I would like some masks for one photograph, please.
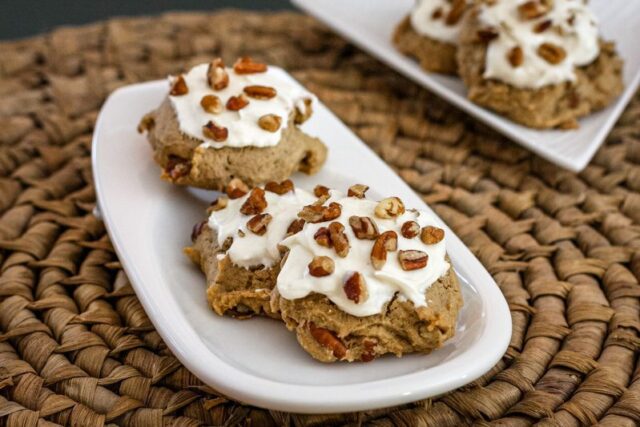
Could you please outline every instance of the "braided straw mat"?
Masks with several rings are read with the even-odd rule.
[[[636,97],[590,165],[581,174],[568,173],[517,147],[353,47],[310,18],[291,13],[263,14],[227,11],[211,14],[170,14],[152,18],[118,19],[77,28],[62,28],[45,35],[0,45],[0,426],[104,425],[145,426],[248,425],[326,425],[423,426],[494,425],[631,426],[640,423],[639,315],[640,239],[640,97]],[[511,307],[513,334],[508,352],[492,370],[470,385],[439,398],[387,409],[340,415],[296,415],[250,407],[228,399],[201,383],[172,356],[142,309],[113,250],[102,222],[92,215],[95,199],[90,168],[91,130],[102,102],[110,92],[121,85],[160,78],[220,54],[229,62],[242,53],[287,68],[335,112],[418,192],[469,246],[495,278]]]

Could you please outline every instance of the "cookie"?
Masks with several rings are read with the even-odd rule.
[[[459,73],[468,89],[468,98],[474,102],[491,109],[521,124],[534,128],[574,128],[578,126],[577,119],[609,105],[623,91],[622,61],[616,53],[614,45],[600,39],[595,19],[585,3],[577,0],[557,0],[552,3],[535,0],[519,3],[498,0],[479,2],[464,17],[457,56]]]
[[[304,133],[298,126],[311,116],[314,97],[309,93],[282,79],[275,70],[243,57],[232,67],[224,67],[220,59],[193,67],[188,73],[172,79],[168,95],[158,108],[143,117],[139,126],[141,132],[147,132],[147,138],[154,152],[154,159],[162,168],[162,178],[175,184],[192,186],[221,191],[234,177],[252,186],[269,181],[282,181],[297,171],[312,174],[318,171],[326,159],[327,150],[320,140]]]

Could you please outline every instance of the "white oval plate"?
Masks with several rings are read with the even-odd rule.
[[[232,398],[265,408],[302,413],[320,413],[354,411],[396,405],[440,394],[466,384],[488,371],[506,351],[511,336],[511,320],[506,301],[491,276],[451,230],[446,227],[448,251],[461,280],[465,304],[460,315],[455,338],[430,355],[408,355],[402,358],[385,357],[370,363],[346,363],[324,364],[315,361],[299,347],[294,335],[279,322],[264,318],[241,321],[215,315],[206,304],[204,276],[181,252],[188,243],[192,225],[203,219],[205,209],[215,193],[178,187],[159,180],[159,168],[152,160],[152,152],[144,137],[136,132],[136,127],[143,114],[158,106],[168,90],[164,80],[120,88],[109,97],[102,108],[94,132],[92,162],[99,207],[115,249],[144,309],[169,348],[185,366],[207,384]],[[355,182],[368,184],[380,194],[401,196],[407,206],[429,210],[419,197],[381,160],[324,106],[318,104],[312,118],[304,127],[308,133],[320,136],[329,147],[329,157],[323,172],[313,177],[294,175],[295,184],[308,189],[317,183],[343,188]]]
[[[610,107],[580,119],[580,129],[567,131],[555,130],[536,130],[519,125],[468,100],[464,86],[458,78],[423,71],[417,62],[405,56],[396,50],[391,41],[394,28],[412,9],[415,0],[386,1],[382,0],[291,0],[294,4],[324,22],[334,30],[396,70],[525,147],[549,161],[577,173],[586,166],[604,140],[640,84],[640,50],[638,46],[638,30],[640,26],[640,1],[618,0],[591,0],[590,4],[600,22],[602,33],[606,39],[615,41],[618,51],[625,62],[624,71],[625,91]]]

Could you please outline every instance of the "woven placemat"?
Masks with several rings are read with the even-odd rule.
[[[63,28],[46,35],[0,45],[0,425],[13,426],[84,425],[158,426],[163,425],[283,425],[368,424],[377,426],[542,425],[574,426],[597,423],[607,426],[631,426],[640,423],[639,315],[640,237],[640,97],[636,97],[590,165],[578,175],[561,170],[497,135],[339,38],[312,19],[291,13],[263,14],[228,11],[212,14],[173,14],[152,18],[118,19],[78,28]],[[440,398],[388,409],[341,415],[296,415],[259,409],[228,400],[200,382],[171,355],[143,311],[113,251],[103,224],[91,214],[95,203],[90,167],[91,131],[104,97],[118,86],[161,77],[220,54],[228,61],[243,53],[286,68],[311,89],[416,190],[458,234],[493,275],[510,304],[513,320],[513,334],[508,352],[492,370],[472,384]]]

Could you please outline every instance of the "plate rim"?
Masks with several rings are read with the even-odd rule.
[[[450,391],[478,378],[491,369],[503,357],[511,338],[511,317],[507,303],[496,282],[478,260],[460,240],[461,247],[469,253],[450,254],[454,264],[457,257],[465,257],[465,262],[472,262],[486,282],[479,286],[472,281],[486,308],[489,301],[498,305],[487,311],[487,331],[491,322],[502,326],[493,330],[495,340],[490,346],[495,352],[494,357],[487,357],[464,374],[428,387],[424,385],[429,379],[429,369],[379,380],[341,385],[324,385],[290,384],[255,376],[227,363],[208,349],[204,343],[192,329],[189,334],[177,327],[174,316],[168,316],[160,309],[160,300],[168,297],[151,293],[143,278],[119,235],[109,206],[104,200],[103,174],[99,158],[105,144],[100,138],[109,108],[120,98],[136,94],[140,91],[165,89],[166,83],[164,79],[120,87],[109,96],[103,105],[95,125],[92,141],[91,161],[98,206],[112,243],[133,288],[148,317],[173,354],[182,364],[202,381],[234,399],[261,407],[291,412],[306,413],[335,413],[395,406]],[[318,102],[318,109],[323,108],[367,149],[371,151],[360,139],[325,106]],[[203,363],[196,363],[190,355],[204,352],[209,354],[206,365],[207,369],[202,368]],[[225,369],[225,375],[215,375],[216,369]],[[447,227],[453,239],[460,239]],[[468,351],[452,359],[457,360]],[[446,365],[450,361],[444,361],[439,365]],[[294,81],[293,77],[281,70]],[[241,384],[251,384],[242,388]]]

